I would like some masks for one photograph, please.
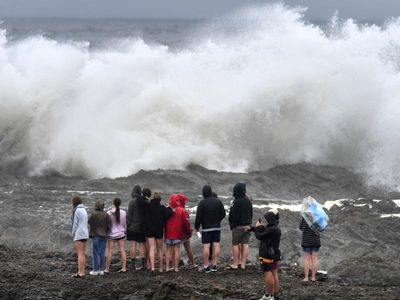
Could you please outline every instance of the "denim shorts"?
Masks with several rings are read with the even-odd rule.
[[[320,247],[303,247],[303,251],[306,253],[310,253],[317,252],[318,254]]]
[[[174,240],[169,239],[165,239],[166,246],[167,245],[176,245],[182,242],[181,240],[177,239],[172,239]]]

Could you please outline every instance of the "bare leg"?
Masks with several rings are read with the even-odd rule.
[[[241,244],[240,251],[241,249],[241,258],[240,262],[242,270],[243,269],[245,269],[246,263],[249,253],[249,245],[247,244]]]
[[[170,269],[170,263],[171,251],[173,246],[168,244],[166,246],[166,253],[165,257],[166,261],[166,271],[168,272]]]
[[[187,240],[183,243],[183,244],[189,260],[193,267],[197,266],[196,265],[195,263],[193,254],[190,242],[190,239],[189,239]]]
[[[269,272],[264,272],[264,274],[265,290],[266,294],[274,295],[274,280],[273,275],[271,271],[267,271]]]
[[[313,252],[311,253],[312,265],[312,275],[311,280],[314,281],[316,280],[316,276],[318,265],[318,252]]]
[[[85,242],[81,241],[76,241],[75,243],[75,247],[78,257],[78,274],[82,276],[86,275],[85,274],[85,266],[86,262],[85,251]]]
[[[311,253],[305,252],[304,253],[304,279],[302,280],[307,281],[308,281],[309,275],[309,268]]]
[[[214,255],[213,260],[213,265],[218,265],[220,252],[220,243],[218,242],[213,242],[213,251]]]
[[[274,280],[274,294],[277,294],[279,291],[280,286],[279,281],[278,273],[278,269],[274,269],[276,270],[272,270],[272,272]]]
[[[154,271],[155,267],[155,238],[153,237],[149,237],[151,238],[147,238],[147,242],[149,246],[148,256],[150,261],[150,270],[153,271]]]
[[[204,267],[208,267],[209,263],[209,249],[210,245],[209,243],[207,244],[203,244],[203,265]]]
[[[177,267],[179,267],[180,255],[180,243],[177,244],[173,246],[174,252],[174,271],[177,272],[178,272],[179,268]]]
[[[125,249],[125,240],[123,239],[117,241],[120,250],[121,260],[121,269],[122,271],[126,271],[127,259]]]
[[[146,242],[142,242],[141,244],[140,242],[140,254],[143,262],[143,258],[147,259],[147,246]],[[145,269],[147,268],[145,266],[141,266]]]
[[[238,264],[241,264],[242,258],[242,244],[239,244],[238,247],[239,251],[238,249],[238,260],[237,258]]]
[[[239,245],[233,245],[232,248],[233,258],[233,262],[232,266],[233,268],[237,268],[238,267],[239,259]]]
[[[130,241],[130,257],[131,259],[135,259],[136,257],[136,248],[137,242],[135,241]]]
[[[106,267],[105,272],[110,272],[110,268],[112,256],[113,254],[114,246],[115,242],[114,241],[109,239],[108,241],[107,250],[106,263]]]
[[[163,270],[163,240],[161,239],[156,239],[157,250],[159,263],[159,271],[162,272]]]

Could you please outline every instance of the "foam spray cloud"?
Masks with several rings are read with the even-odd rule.
[[[278,163],[291,163],[303,161],[352,167],[368,173],[371,181],[398,187],[400,160],[397,154],[400,148],[399,118],[400,106],[400,22],[394,20],[381,27],[373,25],[358,25],[351,20],[340,22],[333,19],[329,28],[322,29],[303,20],[302,11],[279,5],[251,8],[201,28],[190,46],[174,51],[163,45],[149,45],[134,37],[120,46],[91,50],[86,43],[62,43],[37,36],[13,43],[7,41],[5,32],[0,33],[0,163],[3,169],[17,166],[31,174],[42,174],[50,169],[69,175],[86,175],[92,177],[128,175],[140,169],[181,168],[191,162],[220,170],[241,170],[264,169]]]

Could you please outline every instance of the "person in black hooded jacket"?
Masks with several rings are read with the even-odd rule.
[[[145,222],[144,223],[145,233],[149,247],[148,251],[150,264],[150,271],[154,273],[155,265],[155,247],[157,247],[157,251],[159,262],[159,271],[163,273],[163,243],[164,229],[166,221],[173,213],[172,209],[169,206],[168,208],[161,204],[161,193],[155,192],[150,202],[146,206]]]
[[[130,256],[132,265],[132,269],[135,270],[137,266],[136,261],[136,250],[137,244],[140,244],[140,253],[141,269],[146,270],[146,261],[147,253],[146,240],[144,230],[144,213],[145,215],[144,206],[144,201],[145,197],[142,196],[142,190],[140,185],[135,185],[131,193],[132,199],[129,203],[128,207],[127,218],[127,240],[130,241]],[[151,195],[151,191],[149,196]]]
[[[271,211],[268,211],[264,216],[267,222],[266,226],[262,225],[261,220],[258,220],[256,224],[255,233],[256,238],[261,241],[259,248],[259,259],[261,263],[262,269],[264,273],[265,293],[262,299],[277,299],[277,290],[275,286],[276,282],[274,278],[273,270],[276,270],[278,267],[278,262],[281,256],[279,248],[281,234],[281,230],[278,226],[278,215]]]
[[[202,271],[206,273],[217,271],[217,265],[219,260],[220,248],[221,222],[225,217],[226,213],[223,204],[219,199],[212,196],[212,190],[210,185],[203,186],[202,192],[204,199],[200,201],[197,207],[195,222],[195,229],[198,233],[201,227],[203,250],[203,267]],[[212,264],[209,263],[209,253],[210,243],[213,243],[213,251],[214,255]]]
[[[245,267],[249,252],[249,241],[250,235],[249,230],[252,223],[253,213],[253,208],[251,200],[246,194],[246,185],[243,183],[238,183],[234,186],[233,191],[234,201],[229,213],[229,222],[232,233],[232,245],[233,263],[226,269],[233,270],[237,270],[239,265],[243,270]]]

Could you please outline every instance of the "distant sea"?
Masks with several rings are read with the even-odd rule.
[[[42,36],[49,39],[67,43],[72,41],[79,42],[84,41],[89,42],[91,48],[102,48],[107,47],[114,42],[125,39],[138,38],[149,44],[159,44],[166,45],[172,48],[180,47],[186,43],[188,38],[199,24],[206,22],[203,20],[154,20],[146,19],[142,20],[130,19],[63,19],[47,18],[25,19],[1,19],[0,28],[7,30],[7,38],[9,42],[17,41],[35,36]]]

